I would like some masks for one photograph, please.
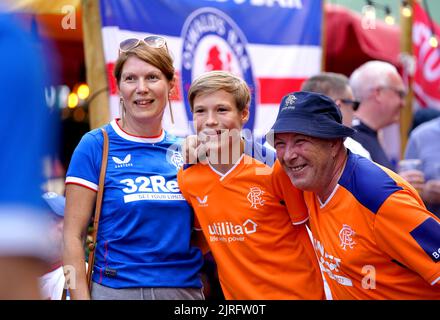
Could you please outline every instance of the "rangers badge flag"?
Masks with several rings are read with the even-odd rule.
[[[412,35],[413,41],[413,50],[416,61],[416,67],[413,84],[414,93],[420,106],[425,107],[440,109],[440,47],[435,48],[430,45],[429,40],[432,34],[431,23],[427,14],[419,4],[415,2],[414,7],[414,19]],[[440,27],[433,22],[432,25],[436,35],[440,35]]]
[[[199,74],[212,70],[228,70],[244,79],[252,90],[251,116],[246,126],[257,136],[262,136],[268,131],[275,120],[281,99],[285,94],[299,89],[303,80],[321,71],[321,34],[322,0],[156,0],[146,1],[100,0],[104,52],[110,86],[111,118],[119,116],[119,101],[116,84],[112,73],[118,54],[118,44],[128,38],[136,38],[140,39],[152,34],[163,36],[173,57],[178,81],[172,102],[175,124],[171,124],[168,107],[164,115],[164,128],[173,134],[184,136],[193,132],[191,121],[192,117],[187,100],[187,95],[190,84]]]

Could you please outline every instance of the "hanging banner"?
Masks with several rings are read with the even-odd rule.
[[[414,18],[412,35],[413,41],[413,50],[416,61],[416,68],[414,77],[413,88],[418,104],[423,107],[440,109],[440,47],[435,48],[430,45],[429,41],[432,34],[433,27],[438,40],[440,33],[440,27],[433,22],[431,23],[427,14],[417,1],[414,5]]]
[[[167,41],[167,45],[173,57],[178,81],[177,89],[172,102],[175,124],[171,124],[169,112],[167,108],[164,117],[164,128],[177,135],[184,136],[193,132],[191,121],[192,117],[187,100],[187,94],[191,83],[199,74],[212,70],[227,70],[245,79],[252,92],[251,116],[245,128],[253,130],[255,136],[264,135],[271,127],[277,115],[279,102],[285,94],[298,90],[305,79],[319,72],[321,68],[321,28],[322,0],[160,0],[146,1],[100,0],[104,51],[111,88],[111,115],[116,118],[119,113],[119,101],[116,84],[112,75],[114,64],[117,58],[119,43],[128,38],[143,38],[151,34],[162,35]]]

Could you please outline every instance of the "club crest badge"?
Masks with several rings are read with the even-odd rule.
[[[350,249],[353,249],[353,247],[356,243],[353,239],[353,235],[354,237],[355,233],[354,231],[349,225],[343,224],[343,226],[339,233],[339,237],[341,241],[340,247],[341,246],[343,250],[346,250],[347,245]]]
[[[248,192],[247,198],[251,204],[251,208],[253,208],[258,209],[258,205],[263,207],[265,200],[263,200],[262,195],[265,193],[260,188],[256,187],[251,187],[250,190],[249,194]]]
[[[193,119],[188,100],[188,91],[193,80],[198,76],[206,72],[216,70],[223,70],[228,71],[244,79],[248,85],[251,91],[250,117],[244,128],[253,129],[258,95],[258,89],[253,75],[251,59],[248,53],[247,44],[247,40],[238,25],[225,13],[218,9],[210,7],[205,7],[194,11],[188,17],[183,25],[181,37],[183,39],[181,69],[181,82],[182,86],[181,90],[185,104],[188,119]]]
[[[295,105],[297,98],[292,94],[291,94],[287,96],[284,102],[283,109],[283,110],[288,109],[295,109]]]
[[[180,152],[174,151],[173,152],[171,155],[170,160],[169,160],[172,165],[175,166],[177,171],[184,165],[184,161],[183,157]]]

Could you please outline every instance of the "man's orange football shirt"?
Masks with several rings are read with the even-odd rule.
[[[350,153],[342,175],[332,195],[323,204],[313,192],[303,192],[310,216],[310,223],[314,245],[320,264],[331,290],[333,299],[440,299],[440,220],[427,211],[420,197],[412,186],[395,173],[364,158]],[[274,175],[277,182],[286,185],[291,183],[278,161],[274,167]]]

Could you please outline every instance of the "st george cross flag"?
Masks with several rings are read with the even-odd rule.
[[[413,50],[416,61],[416,68],[414,78],[413,87],[418,104],[423,107],[440,109],[440,47],[434,48],[429,44],[429,40],[432,34],[431,24],[427,14],[420,5],[416,2],[414,6],[414,18],[412,35],[413,41]],[[432,25],[438,40],[440,33],[440,27],[433,22]]]
[[[163,36],[173,57],[178,81],[177,89],[172,102],[175,124],[171,125],[170,114],[167,107],[164,116],[164,128],[175,135],[184,136],[193,132],[191,121],[192,117],[187,99],[188,90],[192,80],[202,73],[212,70],[228,70],[244,79],[252,90],[251,116],[245,127],[253,131],[255,136],[264,135],[271,127],[276,117],[282,96],[290,92],[298,90],[303,80],[321,71],[321,40],[322,0],[151,0],[147,1],[111,0],[100,0],[104,52],[111,90],[111,117],[117,117],[119,113],[119,100],[116,84],[112,73],[118,54],[119,42],[129,38],[136,38],[140,39],[152,34]]]

